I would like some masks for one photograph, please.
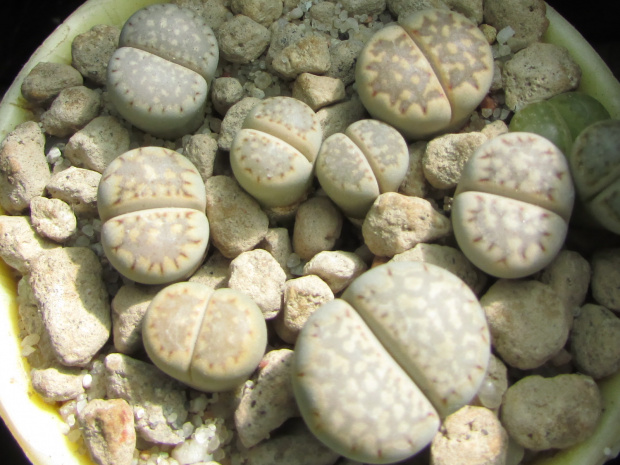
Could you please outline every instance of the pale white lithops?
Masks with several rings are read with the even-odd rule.
[[[574,189],[566,159],[556,146],[543,137],[531,133],[515,132],[498,136],[479,147],[466,164],[457,188],[452,209],[452,224],[458,244],[467,257],[477,266],[489,274],[504,278],[517,278],[529,275],[541,269],[551,262],[564,243],[574,201]]]
[[[209,224],[205,214],[206,202],[205,186],[198,171],[190,161],[176,152],[160,147],[144,147],[129,151],[116,158],[104,171],[98,189],[98,209],[102,222],[101,242],[108,260],[120,273],[132,280],[146,284],[161,284],[176,281],[189,275],[200,265],[206,253],[209,237]]]
[[[337,133],[328,137],[322,145],[316,163],[316,175],[322,187],[329,196],[343,211],[347,216],[362,219],[380,193],[397,191],[406,174],[409,163],[408,147],[402,135],[390,125],[376,120],[364,119],[351,124],[343,133]]]
[[[111,101],[121,115],[137,127],[158,137],[175,138],[193,131],[202,123],[208,88],[216,69],[219,57],[218,45],[213,32],[204,19],[190,10],[171,4],[155,4],[142,9],[133,14],[124,25],[120,36],[119,47],[112,56],[108,68],[107,84]]]
[[[490,46],[477,26],[462,15],[453,11],[434,9],[426,9],[398,18],[398,24],[388,26],[373,35],[360,54],[356,67],[356,81],[359,94],[364,105],[372,116],[389,123],[411,138],[424,139],[436,134],[456,129],[464,123],[489,90],[493,75],[493,59]]]
[[[283,207],[291,205],[303,198],[312,182],[315,161],[322,141],[322,130],[315,112],[306,104],[299,100],[288,97],[273,97],[261,101],[249,112],[243,123],[243,127],[234,138],[230,152],[230,159],[233,172],[240,185],[251,195],[266,207]]]
[[[312,314],[300,332],[295,349],[293,376],[294,391],[304,420],[318,438],[341,455],[362,463],[393,463],[414,455],[430,442],[439,428],[440,420],[472,400],[484,378],[490,355],[490,336],[483,310],[469,287],[453,274],[436,266],[419,262],[398,262],[379,266],[365,273],[354,281],[339,299],[326,303]]]
[[[143,324],[143,342],[150,359],[165,373],[197,389],[207,391],[223,391],[232,389],[245,381],[259,364],[265,351],[267,340],[266,324],[261,311],[251,299],[241,292],[225,288],[214,290],[203,284],[192,282],[181,282],[165,287],[154,297],[147,310]]]

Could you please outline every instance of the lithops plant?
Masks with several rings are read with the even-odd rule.
[[[145,349],[151,360],[165,373],[197,389],[207,391],[223,391],[232,389],[245,381],[256,368],[264,355],[267,341],[267,327],[262,313],[254,301],[241,292],[225,288],[214,290],[204,284],[193,282],[182,282],[168,286],[160,291],[150,303],[144,318],[142,335]]]
[[[616,234],[620,234],[620,120],[604,120],[593,124],[580,133],[575,142],[569,155],[569,162],[579,200],[584,207],[602,226]]]
[[[110,262],[121,274],[134,281],[146,284],[163,284],[179,280],[191,274],[201,263],[206,253],[209,237],[209,224],[205,214],[206,202],[205,186],[198,171],[190,161],[174,151],[159,147],[143,147],[126,152],[111,162],[102,175],[98,190],[98,210],[102,221],[101,242],[106,256]]]
[[[351,124],[343,133],[337,133],[330,136],[323,142],[316,163],[316,175],[322,187],[328,195],[342,210],[348,216],[354,218],[363,218],[376,198],[382,193],[397,191],[405,176],[409,165],[408,147],[402,135],[390,125],[376,120],[366,119]]]
[[[566,159],[559,149],[547,139],[532,133],[515,132],[501,135],[486,142],[476,150],[465,166],[455,194],[452,210],[452,222],[455,236],[460,247],[471,262],[489,274],[503,278],[517,278],[529,275],[543,268],[554,258],[564,243],[574,201],[574,189]]]
[[[296,343],[292,374],[294,392],[303,417],[311,431],[323,442],[341,455],[362,463],[393,463],[414,455],[428,444],[437,432],[441,419],[468,403],[475,395],[484,378],[490,354],[490,336],[483,310],[470,288],[453,274],[437,266],[420,262],[392,262],[372,269],[356,279],[340,298],[325,304],[315,311],[303,327]]]
[[[356,82],[359,95],[368,112],[375,118],[391,124],[408,137],[415,139],[424,139],[436,134],[457,129],[462,125],[488,92],[493,78],[493,59],[490,46],[477,26],[461,14],[448,10],[426,9],[399,18],[398,24],[385,27],[371,37],[359,56],[356,67]]]
[[[244,120],[242,129],[236,135],[231,146],[230,160],[233,172],[240,185],[263,205],[267,207],[286,207],[302,200],[312,182],[315,162],[322,140],[322,130],[315,112],[306,104],[299,100],[288,97],[272,97],[264,100],[254,106]]]
[[[216,69],[219,57],[218,45],[212,30],[201,17],[190,10],[171,4],[157,4],[143,8],[130,17],[122,29],[118,48],[113,55],[108,66],[107,85],[111,101],[120,114],[137,127],[154,135],[165,138],[176,138],[196,130],[203,121],[208,88]]]

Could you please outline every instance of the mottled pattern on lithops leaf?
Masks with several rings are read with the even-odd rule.
[[[146,51],[199,73],[209,83],[213,77],[218,63],[219,55],[218,45],[214,33],[203,18],[189,9],[179,7],[173,4],[157,4],[148,6],[134,13],[127,21],[123,27],[119,41],[119,47],[132,47]]]
[[[265,99],[252,108],[243,123],[243,128],[254,129],[276,136],[292,146],[304,155],[310,163],[314,163],[322,141],[323,136],[320,123],[314,111],[302,101],[288,97],[279,96]]]
[[[214,290],[202,284],[193,282],[182,282],[165,287],[155,296],[146,313],[143,325],[143,339],[145,348],[152,361],[164,372],[197,389],[209,391],[229,390],[244,382],[257,367],[265,351],[267,339],[266,325],[262,314],[254,302],[242,293],[229,289]]]
[[[97,204],[100,217],[104,221],[114,216],[133,211],[161,207],[180,207],[191,208],[204,212],[206,205],[206,194],[204,182],[195,166],[184,156],[174,151],[161,147],[141,147],[127,152],[114,159],[103,173],[98,189]]]
[[[460,14],[449,10],[425,9],[399,18],[399,24],[386,27],[372,36],[359,56],[356,68],[356,81],[360,98],[370,114],[391,124],[410,138],[427,138],[435,134],[456,129],[463,124],[489,90],[493,75],[493,60],[490,46],[476,25]]]
[[[456,239],[463,252],[477,267],[494,276],[505,278],[519,278],[538,271],[551,262],[564,243],[574,202],[574,188],[565,157],[553,144],[541,136],[531,133],[515,132],[501,135],[488,141],[479,147],[470,158],[465,166],[457,188],[452,210],[452,223]]]
[[[207,93],[207,83],[201,75],[189,69],[145,51],[129,47],[123,47],[115,51],[108,66],[107,86],[111,102],[120,114],[135,126],[147,132],[163,138],[174,138],[194,131],[202,123]]]
[[[398,131],[388,124],[370,119],[362,119],[348,126],[344,133],[336,133],[327,138],[321,147],[316,164],[316,174],[321,185],[328,195],[344,212],[348,216],[355,218],[362,218],[375,200],[381,193],[397,191],[406,174],[409,163],[408,147],[404,138]]]
[[[540,206],[556,213],[568,221],[571,215],[574,201],[574,189],[571,181],[569,168],[565,157],[554,145],[544,138],[532,133],[514,132],[492,139],[483,145],[465,166],[458,187],[457,193],[468,191],[486,192],[517,199]]]
[[[459,409],[474,397],[485,375],[490,354],[490,337],[485,315],[476,297],[468,286],[456,276],[442,268],[431,264],[419,262],[394,262],[373,269],[360,276],[347,289],[341,297],[354,307],[384,346],[399,363],[433,404],[442,417]]]
[[[230,156],[231,165],[236,179],[246,191],[264,205],[272,207],[289,205],[300,199],[309,187],[312,180],[313,165],[297,150],[291,145],[276,137],[266,133],[252,129],[242,129],[235,138],[231,147]]]
[[[312,314],[298,337],[293,364],[293,388],[301,413],[310,430],[324,443],[340,454],[353,460],[366,463],[390,463],[402,460],[413,455],[430,443],[439,428],[439,418],[434,408],[414,383],[377,339],[355,310],[343,300],[337,299],[323,305]]]
[[[176,281],[189,275],[199,266],[206,253],[209,236],[209,224],[206,216],[200,211],[184,208],[155,208],[122,214],[102,223],[101,242],[106,256],[112,265],[122,274],[132,280],[146,284],[161,284]]]

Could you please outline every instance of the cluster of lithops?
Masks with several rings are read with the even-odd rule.
[[[455,194],[452,210],[452,224],[458,244],[470,261],[487,273],[502,278],[517,278],[526,276],[538,271],[550,263],[564,244],[575,196],[569,168],[565,157],[555,145],[543,137],[532,133],[513,132],[505,134],[490,140],[477,149],[465,166]]]
[[[366,119],[351,124],[344,133],[337,133],[330,136],[323,142],[316,163],[316,175],[322,187],[328,195],[341,209],[348,216],[354,218],[363,218],[376,198],[382,193],[397,191],[405,176],[409,165],[409,155],[406,141],[400,133],[388,124],[376,120]]]
[[[160,137],[175,138],[196,130],[203,123],[208,87],[215,73],[219,57],[218,45],[214,33],[202,18],[190,10],[171,4],[155,4],[140,10],[130,17],[122,29],[118,48],[111,58],[108,68],[107,84],[111,101],[120,114],[138,128]]]
[[[204,182],[194,165],[185,157],[174,151],[159,147],[144,147],[129,151],[116,158],[104,171],[98,189],[98,211],[102,221],[101,242],[106,256],[110,262],[121,274],[134,281],[146,284],[161,284],[173,282],[187,277],[200,265],[206,254],[209,238],[209,224],[205,214],[206,204],[206,192]]]
[[[356,69],[356,82],[359,95],[365,107],[373,117],[391,124],[408,137],[422,139],[460,128],[487,93],[493,78],[493,59],[491,49],[483,34],[473,22],[456,12],[436,9],[426,9],[399,18],[398,25],[387,26],[375,34],[368,42],[358,58]]]
[[[490,336],[483,310],[471,289],[452,273],[433,265],[420,262],[398,262],[379,266],[358,277],[347,289],[341,297],[325,304],[314,312],[302,329],[296,344],[293,371],[293,387],[300,410],[308,426],[318,438],[340,454],[353,460],[365,463],[392,463],[414,455],[429,443],[437,432],[441,419],[470,402],[478,390],[485,375],[490,354]]]
[[[299,100],[288,97],[273,97],[264,100],[254,106],[244,120],[242,129],[236,135],[231,146],[230,159],[232,170],[239,184],[265,207],[285,207],[295,204],[304,198],[312,182],[314,173],[314,165],[322,140],[322,129],[314,111],[306,104]]]
[[[263,314],[254,301],[241,292],[230,289],[214,290],[203,284],[192,282],[181,282],[166,287],[155,296],[149,305],[143,324],[143,342],[150,359],[165,373],[197,389],[212,392],[230,390],[243,383],[257,367],[264,354],[267,342],[267,329]]]

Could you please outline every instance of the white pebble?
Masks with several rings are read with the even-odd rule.
[[[82,381],[82,385],[84,389],[88,389],[90,388],[92,384],[93,378],[91,374],[87,374],[83,376]]]
[[[515,31],[509,26],[507,26],[497,32],[496,39],[499,44],[502,45],[506,44],[506,43],[511,37],[515,35]]]

